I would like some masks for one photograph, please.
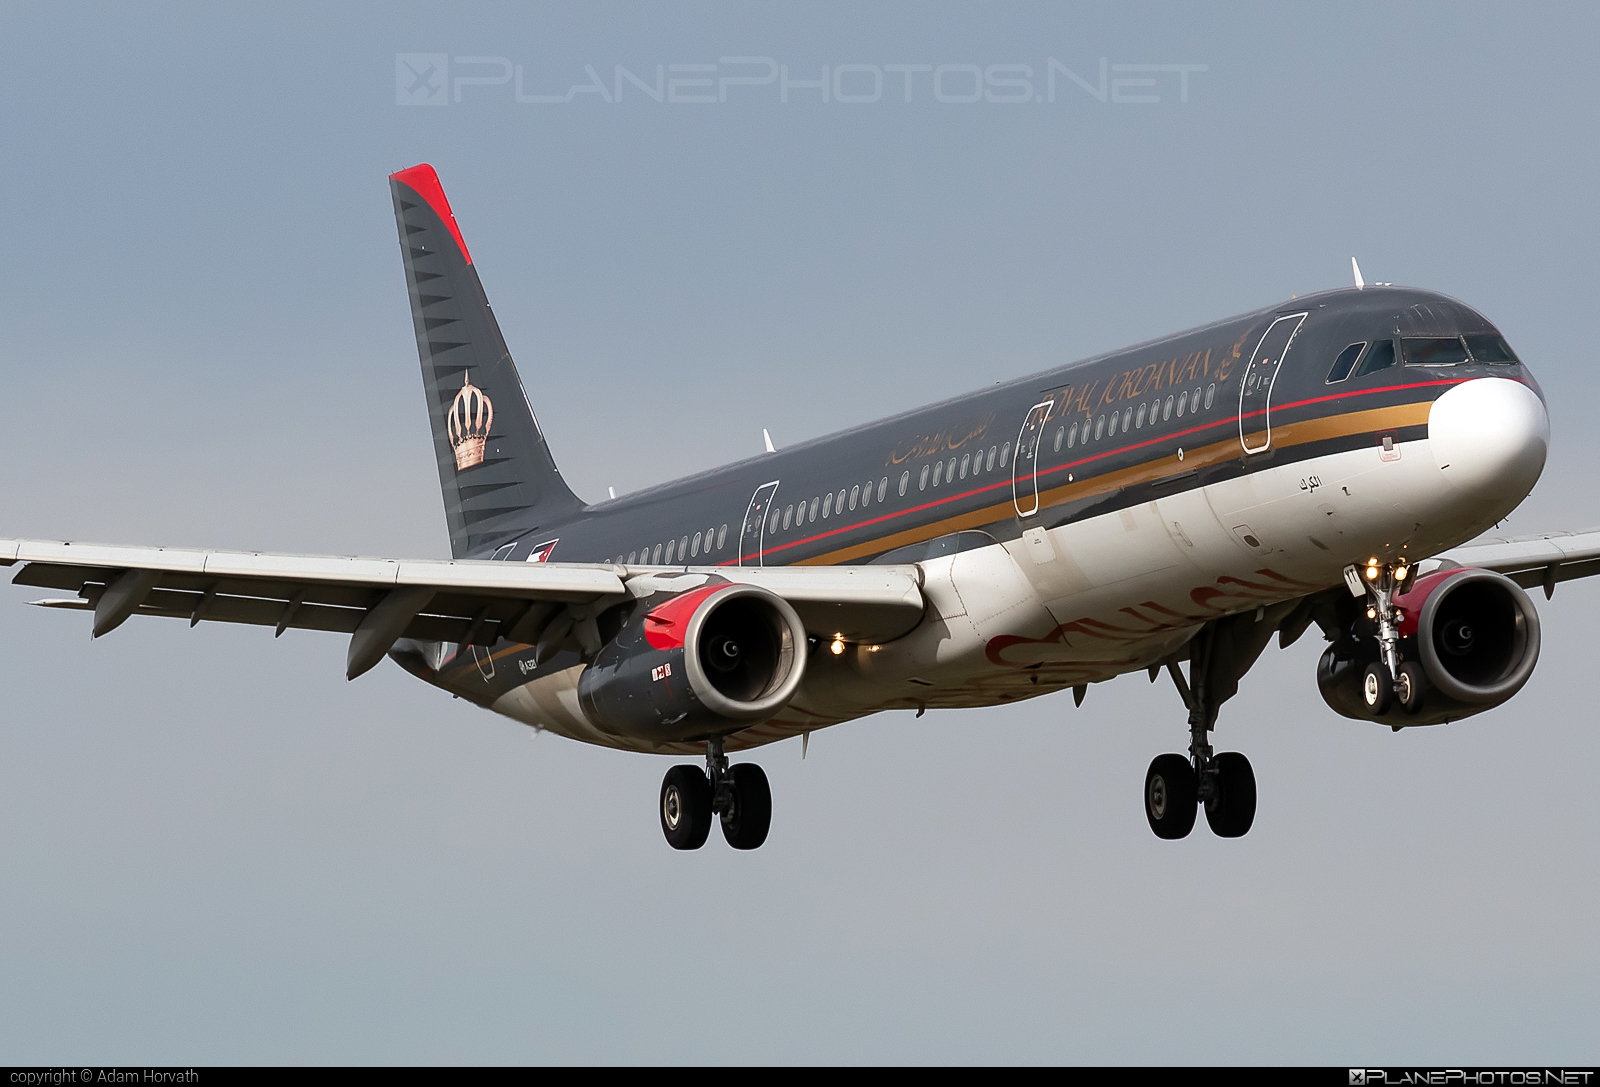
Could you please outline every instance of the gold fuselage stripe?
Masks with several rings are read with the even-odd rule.
[[[1040,509],[1090,498],[1237,459],[1243,455],[1237,432],[1239,415],[1190,430],[1111,450],[1037,472],[1036,482],[1052,475],[1068,475],[1069,482],[1039,490]],[[995,483],[764,550],[765,557],[876,523],[898,520],[935,507],[1001,489],[1007,493],[1003,501],[820,554],[796,560],[792,565],[833,565],[1003,520],[1014,513],[1010,477]],[[1426,424],[1432,399],[1273,425],[1270,436],[1274,447],[1288,448],[1336,438]],[[1185,449],[1181,462],[1175,453],[1080,481],[1070,479],[1076,468],[1144,446],[1174,443],[1186,435],[1232,425],[1236,433],[1193,449]],[[1453,379],[1370,390],[1369,394],[1453,384]],[[1280,412],[1350,395],[1300,401],[1271,409]],[[718,565],[736,565],[735,559]]]

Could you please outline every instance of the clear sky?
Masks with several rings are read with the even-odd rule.
[[[1534,369],[1550,400],[1555,445],[1543,480],[1507,532],[1597,524],[1594,335],[1599,9],[1592,5],[826,5],[126,6],[0,3],[0,152],[8,210],[0,285],[0,536],[432,557],[448,551],[385,175],[424,160],[437,166],[557,458],[581,496],[625,492],[759,451],[763,426],[780,445],[1348,280],[1352,253],[1369,279],[1441,289],[1485,311]],[[417,683],[391,664],[346,684],[341,638],[144,620],[91,645],[84,616],[23,608],[39,590],[5,589],[0,614],[0,1062],[439,1061],[1589,1062],[1600,1061],[1594,615],[1600,585],[1574,582],[1547,603],[1540,669],[1513,703],[1463,723],[1398,733],[1334,716],[1315,693],[1316,637],[1266,654],[1222,715],[1217,744],[1249,753],[1260,783],[1259,816],[1247,839],[1155,840],[1138,796],[1149,758],[1187,743],[1178,696],[1141,676],[1004,709],[880,715],[758,753],[776,796],[772,836],[760,852],[668,850],[654,812],[664,761],[543,737]],[[410,105],[397,54],[444,55],[446,105]],[[684,81],[658,104],[616,70]],[[769,72],[766,59],[814,88],[719,82]]]

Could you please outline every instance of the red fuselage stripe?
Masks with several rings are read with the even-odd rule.
[[[914,514],[1012,485],[1012,478],[1006,478],[994,483],[822,532],[809,537],[763,548],[761,554],[766,555],[820,541],[865,527]],[[1034,479],[1065,471],[1125,452],[1172,441],[1263,414],[1270,409],[1265,408],[1242,415],[1235,415],[1178,432],[1111,449],[1048,469],[1037,471]],[[1461,378],[1412,383],[1316,397],[1277,406],[1275,410],[1283,411],[1333,400],[1454,384],[1471,379]],[[733,566],[738,564],[738,559],[730,559],[716,565]]]

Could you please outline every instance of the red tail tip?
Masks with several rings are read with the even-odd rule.
[[[405,185],[416,193],[435,213],[448,228],[458,245],[467,263],[472,265],[472,259],[434,168],[429,164],[423,163],[390,175],[390,180]]]

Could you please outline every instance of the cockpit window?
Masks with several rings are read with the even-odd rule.
[[[1342,351],[1335,361],[1328,375],[1326,382],[1330,384],[1346,380],[1367,342],[1363,341],[1351,344]]]
[[[1372,344],[1359,366],[1354,376],[1358,378],[1393,366],[1395,361],[1394,345],[1392,340],[1381,340]]]
[[[1409,366],[1450,366],[1468,362],[1470,358],[1460,337],[1406,337],[1402,340],[1405,363]]]
[[[1518,360],[1502,337],[1493,333],[1480,333],[1463,336],[1474,361],[1481,363],[1502,364],[1516,364]]]

